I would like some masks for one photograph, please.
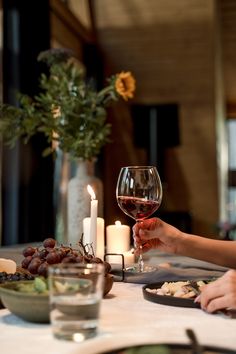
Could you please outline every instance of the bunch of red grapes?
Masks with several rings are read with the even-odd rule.
[[[110,272],[111,268],[110,264],[104,261],[97,257],[87,254],[89,253],[84,254],[79,250],[69,247],[63,245],[57,246],[54,238],[48,238],[43,241],[43,247],[35,247],[29,246],[23,250],[23,254],[24,258],[21,264],[23,268],[28,270],[32,274],[37,274],[46,277],[47,275],[48,266],[53,264],[62,263],[103,263],[105,268],[105,272],[106,274]]]

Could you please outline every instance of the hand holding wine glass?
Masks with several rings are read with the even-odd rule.
[[[119,206],[123,212],[132,218],[137,222],[139,222],[149,217],[159,208],[162,198],[162,186],[157,169],[153,166],[130,166],[121,168],[117,183],[116,194],[117,201]],[[144,272],[144,264],[142,254],[140,254],[138,262],[138,272]]]

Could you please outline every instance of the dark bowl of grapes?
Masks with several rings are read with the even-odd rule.
[[[109,293],[112,288],[114,280],[114,278],[112,274],[106,274],[105,276],[104,287],[104,291],[103,296],[105,296]]]
[[[32,280],[22,281],[18,281],[6,282],[0,285],[0,297],[3,304],[11,313],[17,316],[26,321],[37,323],[49,323],[49,297],[47,288],[46,281],[39,277]]]

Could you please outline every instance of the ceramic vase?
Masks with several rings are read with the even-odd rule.
[[[90,216],[91,197],[88,192],[87,187],[89,184],[92,187],[98,201],[98,216],[103,217],[103,186],[101,180],[94,175],[95,160],[91,161],[86,161],[79,159],[77,163],[75,176],[69,180],[68,184],[67,203],[67,243],[74,245],[79,241],[82,235],[83,231],[83,219]]]

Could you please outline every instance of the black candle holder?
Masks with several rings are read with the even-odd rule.
[[[125,262],[124,255],[121,253],[105,253],[104,257],[104,261],[106,261],[108,256],[117,256],[121,258],[120,267],[121,265],[121,280],[119,281],[124,281],[125,279]]]

